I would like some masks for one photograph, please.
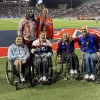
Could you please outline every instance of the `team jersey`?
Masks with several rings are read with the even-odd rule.
[[[50,41],[48,40],[46,40],[46,41],[42,43],[41,41],[40,43],[40,39],[36,39],[38,40],[33,41],[32,46],[31,53],[35,53],[34,54],[42,57],[49,53],[51,56],[52,54],[52,45]],[[35,50],[36,50],[36,51],[35,52]]]
[[[92,53],[98,52],[99,48],[100,38],[100,36],[96,34],[91,34],[91,32],[87,38],[86,39],[83,35],[79,37],[78,38],[78,42],[80,47],[83,52],[87,52]]]
[[[28,20],[26,18],[22,18],[19,23],[18,30],[18,35],[22,35],[23,36],[25,40],[31,41],[36,39],[36,25],[34,21]]]
[[[74,43],[77,41],[73,39],[72,41],[68,43],[66,41],[66,43],[61,40],[58,42],[57,51],[57,55],[60,55],[64,52],[73,52],[75,48],[74,45]]]

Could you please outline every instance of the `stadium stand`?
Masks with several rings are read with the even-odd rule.
[[[78,7],[70,9],[71,8],[67,9],[62,9],[64,8],[60,9],[54,9],[52,8],[48,9],[49,15],[53,18],[60,18],[75,19],[79,19],[83,20],[88,19],[88,20],[92,19],[96,19],[98,17],[99,20],[100,18],[100,0],[87,0],[87,1],[78,6]],[[10,17],[20,17],[25,16],[25,4],[20,4],[20,16],[19,13],[19,5],[17,4],[9,4],[5,3],[7,4],[0,4],[0,17],[5,17],[5,16],[9,18]],[[34,12],[35,16],[36,17],[40,15],[42,11],[42,9],[40,9],[34,8]]]
[[[25,15],[25,5],[22,5],[21,3],[20,8],[20,16],[19,15],[19,5],[18,4],[8,3],[4,3],[2,4],[1,2],[0,7],[0,17],[3,18],[8,17],[6,18],[14,17],[14,18],[23,16]]]
[[[82,20],[86,19],[90,20],[88,19],[95,19],[97,16],[99,20],[100,19],[99,15],[100,17],[100,0],[88,0],[79,6],[71,10],[70,13],[66,13],[66,17],[70,16],[71,17],[75,16],[76,17],[79,19],[83,19]]]

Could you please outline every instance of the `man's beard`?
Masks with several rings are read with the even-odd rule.
[[[90,35],[86,32],[82,33],[84,34],[84,37],[88,37]]]

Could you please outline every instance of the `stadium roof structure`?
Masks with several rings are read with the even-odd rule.
[[[27,3],[31,0],[3,0],[3,2],[10,3],[10,2],[13,3]]]
[[[30,1],[28,0],[2,0],[5,1]]]
[[[28,0],[19,0],[22,1],[30,1]]]

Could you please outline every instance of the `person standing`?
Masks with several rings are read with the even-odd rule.
[[[17,34],[22,36],[23,37],[23,41],[26,46],[27,44],[27,46],[30,51],[32,43],[32,42],[37,39],[36,34],[36,22],[34,16],[34,15],[33,11],[34,13],[33,9],[27,9],[27,11],[26,18],[22,18],[19,23],[18,29],[18,33]],[[33,60],[32,62],[33,56],[30,52],[30,58],[29,59],[30,65],[33,65]]]
[[[41,31],[46,31],[47,40],[48,39],[52,41],[54,34],[53,22],[51,17],[49,16],[48,15],[48,10],[45,8],[44,8],[41,15],[36,18],[37,30],[37,37],[39,38]]]
[[[27,11],[26,18],[22,18],[19,23],[18,28],[18,33],[16,34],[23,36],[24,43],[28,46],[29,50],[30,50],[32,43],[36,38],[37,40],[36,33],[36,22],[34,16],[33,9],[28,9]]]

